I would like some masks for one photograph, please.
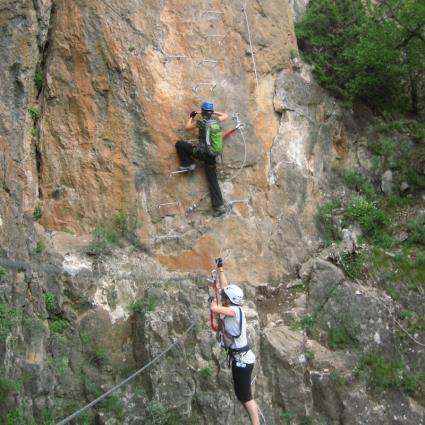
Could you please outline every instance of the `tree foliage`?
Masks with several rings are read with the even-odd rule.
[[[335,94],[348,101],[362,100],[381,110],[409,109],[416,114],[423,110],[425,105],[425,2],[421,0],[381,0],[377,1],[361,0],[311,0],[303,19],[296,27],[297,36],[300,48],[306,59],[314,65],[314,73],[321,83]]]

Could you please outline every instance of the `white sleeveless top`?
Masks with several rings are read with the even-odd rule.
[[[224,325],[226,332],[232,335],[238,335],[240,326],[239,319],[241,315],[242,322],[241,333],[239,337],[235,338],[235,342],[232,344],[231,348],[235,348],[235,349],[244,347],[248,345],[246,323],[246,319],[245,314],[242,308],[235,306],[229,306],[235,311],[235,316],[225,316],[223,320]],[[238,362],[242,362],[248,364],[255,363],[255,356],[251,349],[244,353],[236,353],[233,355]]]

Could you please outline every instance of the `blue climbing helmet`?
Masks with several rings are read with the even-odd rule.
[[[206,100],[202,102],[201,106],[201,110],[204,111],[209,112],[213,112],[214,110],[214,105],[211,101],[207,100]]]

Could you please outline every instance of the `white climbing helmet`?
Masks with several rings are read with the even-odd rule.
[[[224,288],[223,291],[232,303],[237,305],[241,305],[244,299],[244,294],[241,288],[236,285],[232,284]]]

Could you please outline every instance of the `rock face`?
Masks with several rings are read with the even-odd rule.
[[[268,423],[280,423],[291,416],[293,424],[423,424],[424,410],[414,399],[394,393],[371,397],[363,380],[355,378],[352,372],[360,353],[330,348],[334,330],[348,327],[361,347],[391,349],[396,328],[390,314],[396,303],[375,289],[349,280],[330,258],[314,256],[320,245],[313,222],[317,207],[328,195],[331,166],[337,164],[367,164],[369,159],[357,142],[363,135],[359,126],[314,81],[307,67],[289,59],[291,49],[296,49],[292,15],[298,17],[306,3],[272,0],[246,2],[246,6],[220,0],[203,2],[132,0],[126,2],[39,0],[31,1],[3,1],[0,13],[0,88],[0,344],[1,376],[15,381],[0,403],[2,419],[11,411],[23,423],[33,417],[41,423],[48,413],[56,422],[134,372],[181,338],[162,360],[90,412],[81,423],[137,425],[159,423],[160,401],[181,423],[214,424],[246,424],[246,414],[233,397],[230,372],[209,328],[207,273],[218,255],[224,257],[229,280],[240,284],[247,295],[246,309],[252,345],[257,356],[256,376],[257,400]],[[212,217],[202,164],[192,175],[169,174],[179,168],[174,141],[197,137],[183,130],[188,115],[205,97],[244,125],[227,143],[218,174],[228,213],[220,218]],[[131,216],[139,223],[137,238],[124,233],[128,241],[106,255],[95,256],[90,233],[96,228],[108,232],[104,220]],[[358,235],[353,228],[345,241],[354,253]],[[230,130],[234,124],[230,118],[224,129]]]

